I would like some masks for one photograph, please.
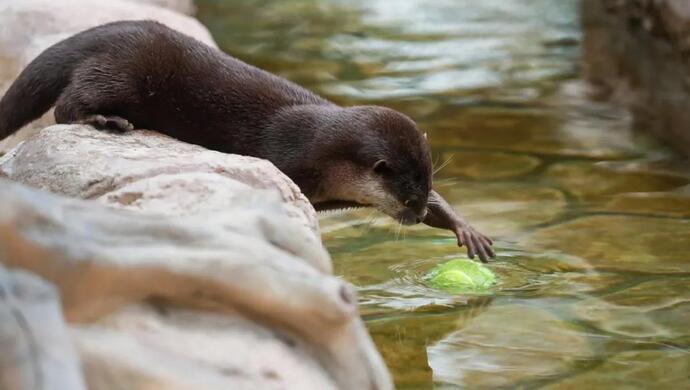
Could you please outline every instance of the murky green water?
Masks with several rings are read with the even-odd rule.
[[[575,0],[365,0],[199,1],[201,20],[211,28],[221,46],[231,54],[302,84],[342,104],[383,104],[410,114],[428,133],[438,165],[446,166],[436,175],[436,187],[485,233],[495,237],[499,258],[489,265],[502,280],[491,296],[452,296],[426,288],[420,278],[430,267],[462,253],[447,232],[421,227],[400,229],[389,218],[368,210],[322,216],[323,239],[334,257],[336,272],[359,287],[363,317],[400,388],[492,388],[509,387],[538,388],[689,388],[690,380],[690,166],[645,135],[631,129],[631,120],[622,109],[587,99],[586,86],[578,78],[580,33]]]

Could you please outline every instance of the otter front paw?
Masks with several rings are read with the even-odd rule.
[[[99,130],[104,130],[116,132],[121,133],[133,130],[134,126],[127,120],[123,118],[116,116],[93,115],[80,120],[76,123],[90,125],[94,127]]]
[[[485,263],[488,262],[489,258],[495,258],[495,253],[492,247],[493,241],[477,231],[470,225],[464,224],[453,229],[458,241],[458,245],[462,247],[464,244],[467,248],[467,252],[470,259],[474,259],[475,255],[478,255],[480,260]]]

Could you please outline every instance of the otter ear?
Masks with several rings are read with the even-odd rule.
[[[379,160],[374,164],[373,169],[376,174],[381,174],[385,173],[388,169],[388,165],[386,161],[387,160],[380,159],[382,160]]]

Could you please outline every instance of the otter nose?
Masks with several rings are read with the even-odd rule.
[[[425,207],[419,214],[419,218],[418,216],[419,222],[423,222],[427,215],[428,209]]]
[[[425,216],[426,218],[427,211],[426,207],[422,207],[421,202],[417,196],[412,196],[404,202],[404,206],[409,209],[414,211],[416,215],[416,222],[418,223],[424,220]]]

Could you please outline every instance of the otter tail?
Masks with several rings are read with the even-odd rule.
[[[79,62],[81,56],[78,55],[79,48],[71,48],[63,41],[46,50],[30,63],[20,74],[7,91],[0,101],[0,139],[7,137],[29,122],[39,117],[54,105],[63,90],[69,83],[72,72]]]
[[[104,47],[118,38],[118,34],[137,28],[137,22],[124,22],[110,23],[84,31],[55,44],[44,51],[25,68],[7,91],[0,101],[0,140],[10,135],[29,122],[38,118],[54,105],[62,92],[69,84],[74,71],[82,61],[102,51]]]

